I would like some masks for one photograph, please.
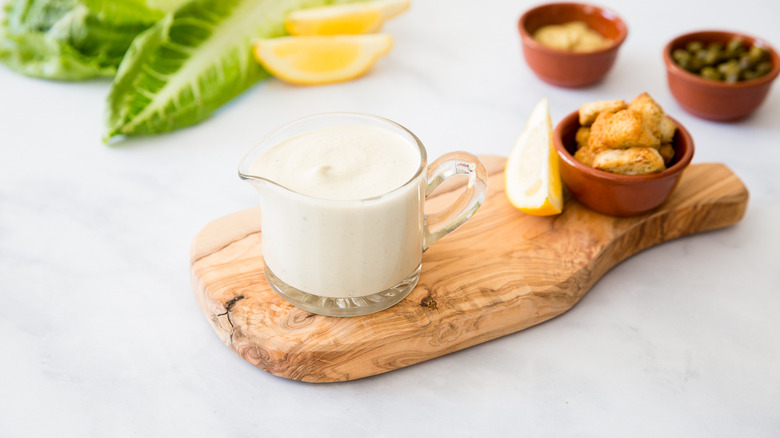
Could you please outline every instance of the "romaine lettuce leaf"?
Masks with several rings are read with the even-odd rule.
[[[12,0],[5,5],[5,18],[0,26],[0,60],[14,70],[30,76],[63,80],[76,80],[99,76],[113,76],[125,52],[136,35],[153,25],[167,13],[187,0],[156,0],[153,7],[147,6],[147,0]]]
[[[252,57],[252,46],[254,39],[280,36],[285,33],[283,23],[286,14],[293,10],[336,3],[332,0],[193,0],[161,20],[154,26],[137,37],[123,59],[108,98],[106,140],[113,137],[156,133],[169,131],[196,123],[206,118],[216,109],[268,75]]]

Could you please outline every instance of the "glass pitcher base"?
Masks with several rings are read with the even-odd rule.
[[[327,297],[314,295],[300,290],[289,285],[280,279],[266,266],[264,270],[266,279],[276,293],[288,302],[294,306],[312,313],[328,316],[346,317],[366,315],[384,310],[396,304],[405,298],[415,287],[420,277],[421,265],[419,265],[408,277],[389,289],[370,295],[358,297]]]

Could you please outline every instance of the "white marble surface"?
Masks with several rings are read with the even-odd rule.
[[[271,79],[253,88],[197,127],[108,147],[100,143],[107,82],[59,83],[24,78],[0,67],[0,437],[249,436],[673,436],[780,436],[780,184],[780,85],[776,84],[760,112],[738,124],[720,124],[699,120],[682,111],[668,91],[660,50],[676,34],[702,28],[728,28],[756,34],[780,47],[780,2],[770,1],[655,2],[604,0],[626,20],[631,31],[613,71],[601,85],[577,91],[554,88],[536,79],[521,58],[516,18],[534,2],[509,0],[484,2],[416,0],[409,12],[385,27],[395,36],[396,48],[364,79],[340,85],[298,88]],[[425,363],[351,383],[314,385],[285,380],[252,368],[220,342],[197,307],[189,284],[188,253],[191,239],[204,224],[220,216],[255,205],[255,192],[235,176],[239,159],[268,129],[310,113],[341,110],[368,112],[394,119],[417,133],[434,157],[457,148],[480,154],[507,154],[536,101],[547,96],[555,122],[587,100],[631,97],[646,90],[690,130],[697,144],[695,162],[724,162],[743,179],[752,194],[746,218],[736,226],[674,241],[645,251],[612,269],[573,310],[540,326]]]

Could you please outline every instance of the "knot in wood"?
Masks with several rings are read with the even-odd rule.
[[[436,310],[438,309],[436,301],[430,296],[425,296],[421,301],[420,305],[427,308],[432,310]]]

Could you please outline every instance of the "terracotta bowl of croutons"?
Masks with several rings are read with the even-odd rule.
[[[676,37],[665,46],[663,56],[666,67],[668,84],[671,93],[683,109],[696,116],[708,120],[724,122],[741,120],[756,111],[767,97],[772,83],[780,74],[780,54],[765,41],[755,37],[735,32],[710,30],[689,33]]]
[[[634,216],[647,213],[659,206],[668,198],[676,186],[683,171],[690,163],[694,153],[694,142],[687,130],[677,121],[664,115],[664,120],[673,128],[664,134],[670,137],[665,145],[671,147],[670,155],[658,151],[658,147],[634,147],[623,149],[609,149],[587,160],[577,151],[583,148],[580,137],[582,133],[580,121],[589,122],[581,114],[582,108],[565,117],[554,129],[553,141],[560,160],[560,171],[562,179],[569,191],[580,203],[593,210],[606,215],[622,217]],[[641,144],[649,134],[632,132],[628,134],[614,128],[623,126],[624,122],[619,115],[608,120],[613,123],[604,130],[612,137],[616,138],[629,136],[634,144]],[[648,168],[653,166],[653,160],[643,160],[644,152],[652,152],[652,159],[661,160],[660,168]],[[640,174],[613,173],[621,171],[631,173],[633,162],[641,162],[636,172],[651,172]],[[593,167],[601,159],[604,170]],[[589,130],[596,130],[595,123]]]
[[[602,80],[611,69],[615,61],[620,47],[627,37],[627,26],[617,14],[604,8],[582,3],[548,3],[533,8],[525,12],[519,19],[518,25],[524,57],[531,70],[543,81],[556,86],[568,88],[580,88],[594,84]],[[539,38],[543,27],[569,25],[574,23],[597,33],[594,38],[602,38],[604,43],[587,47],[575,46],[592,40],[590,35],[571,35],[572,29],[565,29],[555,36],[555,41],[561,44],[546,44],[552,41]],[[575,27],[574,32],[583,30]]]

